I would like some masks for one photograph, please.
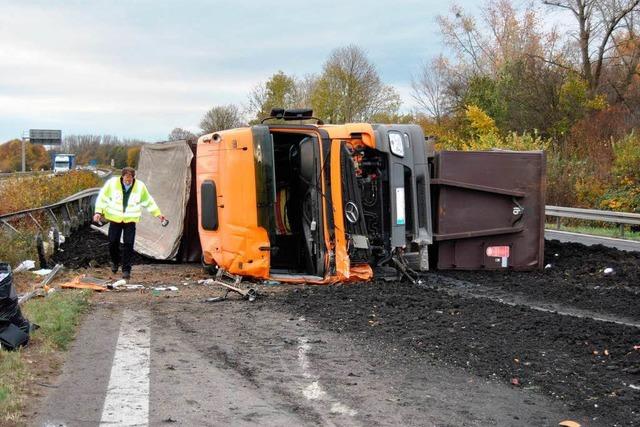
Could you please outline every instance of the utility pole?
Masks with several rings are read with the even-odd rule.
[[[26,139],[23,135],[22,138],[22,172],[25,172],[26,170],[26,163],[25,144],[25,139]]]

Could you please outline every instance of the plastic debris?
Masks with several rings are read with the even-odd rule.
[[[574,421],[570,420],[564,420],[559,423],[559,426],[568,427],[580,427],[582,426],[578,423]]]
[[[23,271],[27,271],[32,269],[35,268],[35,261],[33,260],[25,260],[20,263],[13,271],[15,273]]]
[[[32,271],[32,273],[33,273],[40,276],[45,276],[51,273],[52,270],[50,269],[39,269],[41,270]]]
[[[615,272],[613,268],[608,267],[604,269],[603,272],[605,275],[609,275],[614,273]]]
[[[546,264],[544,267],[544,269],[550,269],[552,266],[552,264]]]
[[[273,280],[266,280],[262,281],[262,284],[266,286],[277,286],[281,284],[281,282]]]
[[[119,287],[119,286],[123,286],[127,284],[126,280],[124,279],[120,279],[110,285],[111,287],[115,289]]]
[[[153,290],[158,291],[178,291],[178,288],[175,286],[168,286],[164,287],[156,287],[152,288]]]
[[[630,383],[629,387],[635,390],[640,390],[640,386],[635,385],[631,384]]]

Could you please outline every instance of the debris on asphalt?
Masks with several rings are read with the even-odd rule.
[[[152,290],[159,291],[178,291],[179,289],[175,286],[162,286],[160,287],[153,287]]]
[[[566,427],[580,427],[582,426],[578,423],[574,421],[570,420],[565,420],[561,422],[560,421],[559,426]]]
[[[605,275],[609,275],[615,273],[614,269],[609,267],[608,267],[604,269],[603,272]]]
[[[118,287],[123,286],[127,284],[127,281],[124,279],[121,279],[107,286],[111,287],[109,288],[117,289]]]
[[[68,289],[87,289],[96,291],[101,292],[109,290],[106,285],[102,285],[94,283],[83,283],[81,280],[82,276],[76,276],[72,281],[61,284],[59,288]]]

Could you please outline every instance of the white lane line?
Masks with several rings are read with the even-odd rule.
[[[301,368],[304,378],[314,380],[309,384],[303,388],[302,393],[308,400],[325,401],[330,404],[330,411],[332,414],[347,415],[353,417],[357,415],[357,411],[340,402],[325,391],[320,384],[318,376],[313,374],[310,369],[310,363],[307,354],[312,348],[305,336],[298,339],[298,362]]]
[[[134,312],[126,309],[123,313],[119,337],[117,343],[100,425],[147,426],[149,421],[150,348],[150,314],[146,311]]]

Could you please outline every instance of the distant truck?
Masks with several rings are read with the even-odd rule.
[[[67,172],[75,168],[76,160],[76,154],[56,154],[53,158],[52,165],[52,169],[54,173],[62,173]]]

